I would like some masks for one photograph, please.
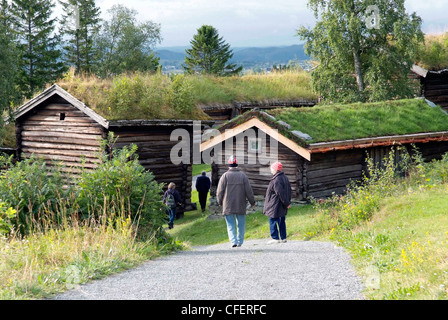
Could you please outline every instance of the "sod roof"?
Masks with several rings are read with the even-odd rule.
[[[431,106],[423,99],[406,99],[371,103],[364,103],[329,105],[321,105],[313,107],[293,108],[279,108],[264,112],[254,111],[248,112],[219,127],[222,132],[226,129],[242,123],[255,116],[277,130],[282,134],[302,146],[324,142],[340,141],[367,138],[404,135],[448,131],[448,114],[438,106]]]
[[[283,101],[314,101],[318,98],[312,91],[309,73],[296,71],[280,73],[226,77],[220,77],[189,75],[170,76],[159,74],[142,74],[120,75],[113,78],[101,79],[91,75],[86,76],[70,74],[56,83],[61,87],[107,120],[160,119],[182,119],[205,120],[211,118],[202,110],[204,106],[224,105],[242,101],[250,103],[256,102]]]

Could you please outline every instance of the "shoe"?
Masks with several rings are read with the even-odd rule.
[[[237,244],[233,244],[232,247],[233,249],[233,247],[237,247]]]
[[[237,244],[237,247],[241,247],[242,245],[241,244]]]
[[[282,243],[286,243],[288,241],[286,239],[282,239],[281,241]]]
[[[280,240],[274,239],[272,239],[268,241],[267,244],[271,244],[280,243]]]

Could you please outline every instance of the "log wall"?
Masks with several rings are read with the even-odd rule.
[[[422,85],[423,95],[429,100],[439,105],[446,110],[448,110],[448,72],[443,72],[439,74],[432,72],[428,72],[426,78],[422,78]]]
[[[342,194],[346,192],[346,186],[353,180],[357,181],[361,179],[363,171],[365,168],[365,150],[357,149],[353,150],[337,151],[318,154],[312,154],[311,161],[303,160],[303,197],[323,198],[330,197],[334,194]]]
[[[170,157],[171,148],[179,142],[177,141],[170,141],[170,137],[173,127],[154,127],[150,128],[128,127],[123,128],[110,128],[118,138],[113,148],[121,148],[127,145],[134,144],[138,147],[137,151],[140,164],[146,169],[151,171],[155,175],[155,180],[159,183],[165,183],[165,190],[170,182],[174,182],[184,204],[184,208],[178,208],[178,216],[183,214],[183,212],[194,209],[191,202],[192,180],[192,164],[182,164],[176,165],[171,162]]]
[[[51,166],[53,161],[62,161],[66,167],[65,171],[77,173],[82,165],[84,159],[86,168],[95,168],[99,161],[96,155],[99,149],[101,139],[105,137],[105,132],[103,127],[82,112],[69,104],[56,103],[40,107],[34,109],[16,124],[17,152],[18,157],[23,156],[28,157],[33,154],[46,160],[47,164]]]

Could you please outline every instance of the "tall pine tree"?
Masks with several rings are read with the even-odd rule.
[[[56,19],[51,18],[52,10],[54,6],[51,0],[12,0],[11,11],[15,30],[17,34],[19,54],[21,58],[19,64],[20,70],[18,82],[21,89],[25,96],[31,97],[36,90],[41,90],[45,85],[57,79],[64,72],[65,67],[61,59],[61,52],[57,47],[60,41],[60,37],[54,34],[55,24]]]
[[[233,53],[230,48],[230,44],[225,43],[222,37],[219,37],[218,31],[213,26],[204,25],[199,28],[191,41],[192,48],[186,50],[185,65],[182,66],[186,72],[190,74],[199,73],[223,76],[241,73],[242,66],[238,67],[234,64],[229,64],[228,61],[233,57]]]
[[[100,9],[95,6],[95,0],[67,0],[63,1],[59,1],[63,8],[65,13],[62,17],[61,24],[61,31],[67,38],[65,42],[64,51],[65,61],[70,65],[75,66],[76,73],[83,72],[91,72],[96,62],[97,54],[97,50],[94,44],[93,37],[99,32],[100,26]]]
[[[17,79],[17,74],[18,70],[17,65],[18,62],[17,57],[17,51],[15,39],[12,26],[12,20],[10,14],[10,7],[8,4],[7,0],[1,0],[0,5],[0,114],[5,110],[6,110],[15,102],[20,98],[15,87]]]

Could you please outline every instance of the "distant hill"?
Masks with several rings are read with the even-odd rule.
[[[273,62],[277,64],[287,64],[291,60],[308,60],[309,56],[306,55],[304,51],[303,45],[291,45],[293,46],[275,47],[255,47],[243,48],[238,50],[234,50],[234,54],[233,61],[237,63],[252,63],[256,62],[263,63],[268,63]]]
[[[232,62],[241,65],[245,68],[261,67],[260,68],[272,67],[272,65],[287,64],[290,60],[300,61],[309,60],[309,56],[306,55],[304,51],[303,45],[290,45],[292,46],[270,47],[242,47],[232,48],[234,54]],[[165,68],[169,67],[173,69],[180,68],[184,60],[186,48],[180,47],[175,47],[171,48],[161,48],[156,50],[158,56],[162,65]]]

